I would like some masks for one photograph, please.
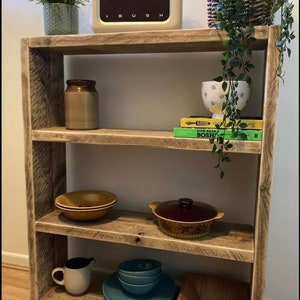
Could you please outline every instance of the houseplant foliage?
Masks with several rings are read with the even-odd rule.
[[[252,82],[250,71],[255,67],[251,62],[252,51],[250,45],[256,41],[253,35],[254,31],[254,26],[251,20],[251,16],[256,13],[254,6],[250,6],[243,0],[220,0],[215,8],[218,21],[216,25],[217,30],[225,31],[228,39],[222,40],[225,50],[222,54],[221,64],[222,66],[222,75],[216,77],[214,80],[222,83],[223,90],[225,94],[225,101],[222,108],[224,113],[221,123],[216,125],[218,132],[215,138],[210,139],[212,146],[212,152],[218,154],[218,159],[215,168],[219,170],[221,180],[224,176],[223,163],[231,161],[228,152],[233,146],[229,139],[226,142],[222,136],[222,130],[231,128],[232,132],[232,136],[236,136],[239,129],[244,129],[248,126],[241,120],[240,112],[237,108],[237,104],[239,99],[236,91],[239,81],[245,80],[250,86]],[[291,30],[293,22],[292,14],[293,4],[286,0],[274,0],[272,11],[272,18],[279,9],[281,11],[280,22],[280,34],[277,46],[279,50],[279,62],[277,74],[282,80],[284,76],[283,67],[285,51],[290,57],[291,51],[287,46],[295,36]]]
[[[29,0],[31,1],[35,1],[36,3],[44,5],[44,4],[49,3],[60,3],[65,4],[74,5],[78,7],[81,5],[83,6],[87,4],[90,1],[88,0]]]
[[[253,37],[254,27],[250,20],[251,8],[247,9],[243,0],[221,0],[216,7],[216,12],[219,22],[216,26],[218,30],[227,32],[228,39],[222,40],[225,50],[222,54],[221,64],[223,74],[213,79],[219,82],[223,82],[222,87],[225,94],[225,101],[222,108],[224,113],[224,116],[221,123],[215,126],[219,131],[215,138],[210,140],[213,145],[212,152],[218,154],[218,160],[215,167],[219,170],[221,179],[224,177],[224,171],[222,165],[225,162],[230,162],[230,158],[228,152],[233,146],[228,139],[226,142],[222,136],[222,129],[231,128],[233,136],[237,136],[239,128],[245,128],[246,124],[241,122],[240,110],[236,108],[239,99],[236,91],[238,86],[239,81],[246,81],[250,86],[252,81],[251,77],[248,73],[255,67],[251,62],[252,51],[249,46],[257,40]]]
[[[292,30],[294,20],[292,14],[293,9],[294,7],[293,3],[288,0],[278,0],[274,2],[272,10],[273,15],[279,11],[280,11],[280,31],[279,40],[277,44],[279,51],[279,63],[277,71],[277,75],[284,81],[284,69],[283,71],[284,57],[286,52],[289,58],[291,54],[291,50],[288,46],[295,37],[294,33]]]

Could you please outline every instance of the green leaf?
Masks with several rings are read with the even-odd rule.
[[[243,133],[240,133],[240,136],[242,140],[247,140],[247,134]]]
[[[230,45],[229,41],[227,40],[223,40],[222,42],[224,47],[228,48]]]
[[[223,179],[225,174],[224,175],[224,171],[222,169],[220,172],[220,178]]]
[[[231,160],[229,156],[225,156],[224,158],[223,156],[223,161],[226,162],[231,162]]]
[[[227,82],[223,81],[222,86],[222,90],[225,91],[226,91],[228,84]]]
[[[250,45],[251,44],[255,42],[256,42],[256,38],[251,36],[251,37],[248,38],[247,41]]]
[[[217,76],[219,77],[215,77],[213,80],[218,82],[222,82],[223,81],[223,77],[221,76]]]

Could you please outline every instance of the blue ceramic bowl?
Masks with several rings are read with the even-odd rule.
[[[161,262],[153,259],[135,259],[131,260],[125,261],[120,264],[118,268],[118,272],[129,275],[134,276],[151,276],[156,273],[161,272]]]
[[[119,277],[118,278],[120,283],[123,288],[128,292],[135,295],[142,295],[146,294],[150,292],[156,287],[160,280],[160,276],[156,281],[151,282],[147,284],[131,284],[124,281]]]
[[[135,275],[130,275],[121,271],[118,271],[118,275],[120,279],[127,283],[132,284],[146,284],[151,283],[160,279],[161,275],[161,271],[159,270],[158,272],[148,276],[139,275],[133,276]]]
[[[175,299],[174,297],[176,293],[176,287],[171,277],[166,274],[167,273],[162,272],[159,282],[152,291],[144,295],[135,295],[128,292],[122,287],[119,279],[118,278],[118,274],[119,273],[115,272],[108,276],[104,281],[102,286],[102,290],[105,300],[139,300],[137,299],[143,300],[147,299],[156,300],[170,300]]]

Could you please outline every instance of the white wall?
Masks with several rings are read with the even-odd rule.
[[[221,183],[211,167],[215,161],[209,153],[199,155],[192,152],[115,147],[85,147],[78,145],[67,147],[70,154],[68,169],[68,189],[101,188],[113,191],[119,196],[118,206],[147,211],[147,204],[155,200],[165,200],[186,196],[209,202],[226,212],[225,219],[233,221],[251,223],[254,209],[252,204],[255,182],[251,180],[240,180],[242,176],[250,178],[255,171],[256,157],[250,156],[245,162],[240,155],[233,155],[234,162],[227,168],[226,177]],[[206,113],[200,101],[199,81],[209,80],[219,72],[213,62],[218,60],[217,54],[206,55],[193,54],[114,56],[74,59],[70,56],[66,60],[66,79],[77,76],[96,79],[100,98],[100,125],[104,127],[122,126],[129,128],[141,127],[157,129],[175,127],[181,116],[199,113]],[[23,135],[20,66],[20,37],[43,35],[42,6],[26,0],[3,0],[2,5],[2,102],[2,242],[2,262],[26,266],[28,262]],[[286,71],[285,84],[280,87],[272,203],[266,285],[266,300],[298,300],[298,135],[298,103],[299,95],[298,2],[293,0],[295,7],[295,29],[297,38],[292,45],[292,59],[286,61]],[[189,270],[210,271],[232,277],[246,278],[249,271],[245,264],[195,257],[124,246],[120,255],[119,246],[99,242],[71,239],[70,255],[93,255],[97,257],[98,267],[109,272],[122,258],[138,256],[152,256],[162,260],[167,271],[179,279],[182,273]],[[184,0],[184,28],[206,27],[206,1]],[[88,7],[80,9],[80,33],[91,33]],[[254,114],[257,106],[254,100],[260,97],[261,77],[255,76],[256,89],[245,113]],[[239,180],[234,201],[226,183],[236,179],[238,173]],[[258,53],[255,58],[258,73],[261,58]],[[114,254],[110,260],[102,256],[108,251]],[[191,175],[188,179],[181,173],[182,168]],[[89,160],[90,156],[98,157],[93,163]],[[159,166],[159,171],[152,166]]]

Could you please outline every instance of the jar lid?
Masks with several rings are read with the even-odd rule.
[[[215,218],[217,214],[217,211],[208,205],[199,202],[195,202],[189,198],[180,198],[179,200],[169,201],[163,202],[159,204],[155,211],[158,215],[162,217],[170,220],[186,222],[196,222],[208,220]]]
[[[96,81],[95,80],[81,79],[70,79],[66,81],[68,83],[66,84],[77,85],[81,85],[79,86],[85,85],[89,86],[91,85],[95,85],[96,83]]]

